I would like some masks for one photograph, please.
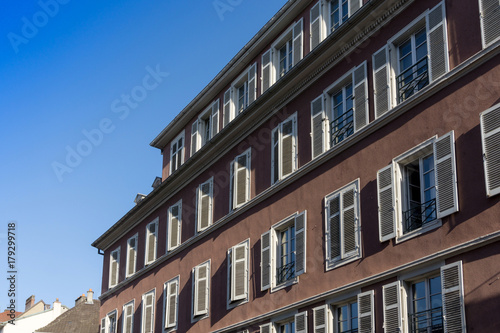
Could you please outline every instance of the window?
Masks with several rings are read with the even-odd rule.
[[[115,310],[110,312],[106,315],[106,317],[101,319],[101,333],[116,333],[117,331],[117,322],[116,324],[117,318],[117,311]]]
[[[109,277],[109,288],[111,288],[117,285],[118,283],[119,277],[120,255],[120,247],[118,247],[118,248],[110,253],[110,265],[109,272],[110,270]]]
[[[500,104],[498,104],[480,114],[480,118],[483,158],[486,186],[486,192],[488,197],[496,195],[500,193]]]
[[[357,301],[353,301],[348,303],[342,304],[335,308],[336,328],[338,333],[353,333],[358,332],[358,305]]]
[[[273,184],[286,177],[297,169],[297,122],[296,124],[297,117],[296,113],[280,124],[272,131],[272,184]]]
[[[452,131],[439,138],[432,138],[394,159],[390,165],[378,171],[377,180],[379,212],[379,230],[381,242],[394,238],[401,241],[441,225],[439,219],[458,211],[458,196],[455,159],[454,132]]]
[[[167,243],[168,241],[167,247],[168,251],[173,250],[181,244],[181,235],[182,213],[182,199],[169,208],[168,217],[168,230]]]
[[[155,293],[154,289],[147,293],[142,296],[142,333],[154,333],[154,313]]]
[[[449,70],[448,59],[448,51],[444,3],[441,3],[432,9],[428,10],[395,36],[389,40],[387,45],[373,55],[373,70],[375,101],[375,114],[377,118],[383,115],[393,107],[403,102],[432,82],[437,80]]]
[[[249,239],[248,239],[229,249],[227,258],[228,266],[228,286],[227,290],[228,296],[228,308],[236,306],[248,301],[249,271]]]
[[[179,282],[179,276],[165,283],[164,288],[164,307],[165,311],[164,320],[164,327],[166,331],[170,331],[177,330],[178,306]]]
[[[325,228],[326,232],[326,253],[327,257],[326,264],[326,269],[328,270],[360,258],[361,256],[360,236],[359,191],[359,179],[328,195],[325,199],[325,208],[326,224]]]
[[[192,320],[198,320],[204,318],[208,316],[209,299],[210,289],[210,260],[193,268],[192,275],[193,273],[193,310],[192,312],[193,316]]]
[[[271,230],[261,235],[261,290],[280,288],[298,282],[297,277],[305,272],[306,266],[306,211],[301,213],[297,213],[285,219],[273,226]]]
[[[366,126],[368,122],[368,93],[366,69],[366,61],[360,65],[355,67],[340,78],[324,91],[325,92],[311,102],[312,156],[314,158],[320,155],[330,147],[333,147],[343,141],[348,137]]]
[[[443,332],[442,298],[441,285],[441,277],[439,276],[424,279],[424,280],[412,283],[410,287],[409,314],[408,322],[409,324],[409,332],[414,333],[426,333]]]
[[[137,248],[138,234],[136,234],[127,240],[127,254],[126,273],[126,277],[132,276],[136,272],[137,252]]]
[[[249,149],[243,153],[244,154],[239,155],[231,162],[230,167],[230,210],[236,209],[245,203],[250,199],[250,173],[251,149]]]
[[[191,138],[191,156],[208,142],[213,137],[218,133],[219,125],[219,100],[217,100],[212,103],[212,105],[206,109],[192,125]]]
[[[149,265],[150,264],[156,260],[157,252],[157,240],[158,222],[158,218],[156,218],[153,222],[149,223],[146,228],[146,242],[145,261],[145,265]]]
[[[212,209],[213,201],[213,177],[207,181],[199,186],[197,190],[197,212],[196,217],[197,223],[197,231],[200,232],[204,230],[209,227],[212,223],[212,217],[213,207]]]
[[[290,316],[284,316],[287,318],[277,320],[271,323],[268,323],[260,326],[260,333],[269,333],[273,332],[282,333],[307,333],[307,311]]]
[[[184,131],[171,142],[170,147],[170,175],[174,172],[183,164],[184,160]]]
[[[224,127],[246,108],[256,100],[256,85],[257,63],[255,63],[246,70],[233,82],[231,86],[224,94],[223,119],[223,125]]]
[[[497,41],[500,37],[500,32],[498,28],[498,23],[500,20],[500,2],[495,0],[480,0],[480,13],[481,21],[482,39],[483,47],[485,48],[490,45]]]
[[[122,318],[123,322],[122,324],[123,326],[123,333],[133,333],[133,326],[134,306],[134,302],[132,299],[132,301],[124,305],[123,310]]]

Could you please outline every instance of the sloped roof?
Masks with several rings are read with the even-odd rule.
[[[93,304],[87,304],[83,302],[70,309],[59,316],[53,321],[46,326],[38,329],[36,332],[51,333],[98,333],[99,329],[99,317],[100,301],[96,300],[93,300]]]
[[[10,313],[10,311],[8,310],[3,311],[5,312],[0,313],[0,322],[5,322],[11,320]],[[23,313],[21,312],[15,312],[15,314],[16,318],[20,316]]]

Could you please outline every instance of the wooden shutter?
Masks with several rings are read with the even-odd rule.
[[[293,66],[295,66],[303,57],[303,20],[301,19],[297,22],[296,22],[293,28],[293,34],[292,45],[293,53]]]
[[[194,316],[207,314],[208,310],[209,283],[208,275],[209,273],[208,265],[206,264],[195,267],[195,289],[194,312]]]
[[[321,95],[315,99],[311,103],[311,130],[312,157],[313,159],[323,153],[326,149],[326,138],[325,122],[324,99],[323,95]]]
[[[224,93],[223,118],[223,127],[224,127],[232,120],[231,111],[231,88]]]
[[[124,308],[123,321],[123,333],[132,333],[133,323],[133,315],[134,307],[132,302],[131,304],[127,304]]]
[[[441,267],[442,298],[445,333],[451,332],[466,333],[466,328],[464,306],[463,275],[462,264],[463,262],[460,261],[447,265]]]
[[[362,0],[350,0],[349,13],[349,17],[353,15],[356,11],[360,9],[362,5]]]
[[[271,174],[272,184],[276,183],[280,178],[279,175],[279,154],[280,148],[279,150],[280,136],[280,129],[279,131],[280,126],[277,126],[272,132],[272,149],[271,154],[272,152],[271,161]]]
[[[342,226],[341,224],[342,232],[342,259],[357,253],[359,248],[357,237],[357,228],[358,214],[357,210],[358,194],[355,186],[351,186],[342,192]]]
[[[191,135],[191,156],[193,156],[196,152],[198,148],[198,143],[197,145],[198,139],[198,120],[197,120],[192,124]]]
[[[310,23],[311,21],[310,28],[310,48],[311,52],[316,46],[318,46],[321,41],[321,0],[318,3],[312,7],[310,11]]]
[[[101,320],[101,324],[100,331],[102,333],[106,333],[106,318],[102,318]]]
[[[271,267],[272,263],[271,258],[271,233],[272,232],[268,231],[261,235],[261,291],[269,289],[271,284],[272,272]]]
[[[448,49],[446,27],[444,2],[441,3],[429,11],[427,15],[427,37],[430,59],[429,69],[431,82],[436,80],[448,72]]]
[[[366,70],[366,61],[354,69],[353,73],[354,99],[354,128],[357,132],[368,124],[369,117],[368,110],[368,88]],[[355,2],[359,0],[352,0]]]
[[[152,222],[154,223],[150,223],[147,227],[147,238],[148,236],[147,243],[146,264],[148,264],[156,259],[156,244],[157,226],[156,222]]]
[[[326,305],[322,305],[324,306],[317,307],[313,309],[313,315],[314,319],[313,332],[316,333],[328,333],[329,331],[329,323],[328,306]]]
[[[175,280],[168,283],[165,290],[166,294],[165,315],[165,328],[171,328],[176,326],[177,322],[177,318],[178,286],[178,280]]]
[[[231,211],[236,208],[236,202],[234,198],[235,194],[235,188],[234,190],[235,184],[235,179],[234,181],[235,173],[234,171],[235,167],[235,162],[233,161],[231,161],[230,166],[230,177],[229,196],[229,211]]]
[[[136,257],[137,241],[137,237],[135,236],[131,238],[130,238],[128,242],[128,251],[127,256],[128,254],[127,267],[127,275],[131,275],[135,273],[136,267]]]
[[[458,194],[455,155],[455,149],[454,130],[437,139],[434,143],[435,178],[437,197],[437,211],[438,219],[458,211]]]
[[[168,250],[171,250],[175,248],[180,245],[180,238],[181,226],[182,216],[181,218],[182,210],[182,204],[178,203],[170,208],[170,214],[169,237],[169,245]]]
[[[235,208],[243,204],[248,200],[249,194],[249,175],[250,177],[249,168],[249,164],[250,160],[249,157],[249,153],[244,153],[244,154],[237,156],[234,163],[234,198]]]
[[[295,333],[307,333],[307,311],[306,311],[296,314],[295,315],[294,322],[295,320]]]
[[[393,168],[392,164],[379,170],[377,174],[377,188],[379,228],[379,240],[382,242],[396,237],[397,226],[396,223],[395,194],[395,185]]]
[[[212,181],[210,180],[199,186],[199,198],[198,211],[199,217],[198,230],[199,232],[207,228],[211,224],[212,204]]]
[[[111,263],[110,268],[111,272],[110,277],[110,285],[111,287],[115,286],[118,282],[119,270],[119,260],[120,254],[119,250],[116,250],[111,253],[110,259]]]
[[[245,243],[237,245],[232,248],[231,259],[231,264],[232,268],[231,273],[231,300],[234,301],[248,298],[247,297],[248,291],[248,247],[246,241]]]
[[[306,231],[307,227],[307,223],[306,210],[295,217],[295,233],[296,253],[295,276],[298,276],[306,272],[306,245],[307,236]]]
[[[480,0],[480,8],[481,22],[482,38],[483,46],[484,48],[496,41],[500,36],[500,25],[497,23],[500,22],[500,2],[497,0]]]
[[[481,133],[482,141],[483,161],[485,176],[485,180],[487,196],[490,197],[500,193],[500,103],[495,106],[487,110],[480,115]]]
[[[374,90],[375,100],[374,98],[375,113],[375,117],[377,118],[385,114],[391,107],[390,74],[389,58],[388,49],[387,45],[378,51],[373,55],[373,68]]]
[[[262,55],[262,80],[261,93],[264,93],[271,86],[272,82],[271,83],[272,67],[272,60],[271,62],[272,56],[272,51],[271,49],[267,51]]]
[[[144,305],[144,313],[143,311],[144,317],[144,328],[143,332],[148,333],[152,333],[153,331],[154,319],[154,293],[150,293],[146,295],[145,294]]]
[[[280,142],[281,154],[281,161],[280,176],[284,177],[292,173],[295,169],[295,130],[296,126],[294,116],[281,124],[281,138]]]
[[[339,259],[341,255],[341,246],[340,209],[340,194],[336,194],[336,195],[328,199],[326,203],[327,211],[327,223],[326,227],[327,233],[327,256],[329,260]]]
[[[211,121],[211,127],[212,125],[211,132],[211,138],[218,134],[219,128],[219,99],[218,99],[212,104]]]
[[[357,301],[358,299],[358,333],[375,333],[374,316],[374,294],[373,290],[367,292],[358,294]]]
[[[256,97],[257,86],[256,85],[257,63],[254,63],[248,70],[248,105],[252,104],[255,101]]]
[[[266,323],[268,324],[261,325],[260,328],[260,333],[271,333],[273,332],[273,328],[271,323]]]
[[[383,296],[384,332],[388,333],[399,332],[403,331],[402,313],[401,302],[401,292],[400,281],[395,282],[383,286]]]

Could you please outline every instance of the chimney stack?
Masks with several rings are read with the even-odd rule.
[[[53,304],[54,315],[55,314],[57,316],[61,314],[62,312],[62,308],[61,303],[60,303],[58,298],[56,298],[56,300]]]
[[[94,293],[91,288],[90,288],[88,292],[87,293],[87,304],[93,304],[93,295]]]
[[[35,295],[31,295],[26,301],[25,306],[25,312],[29,310],[35,303]]]
[[[86,302],[86,298],[85,294],[82,294],[82,295],[78,297],[75,301],[75,306],[79,305],[78,304]]]

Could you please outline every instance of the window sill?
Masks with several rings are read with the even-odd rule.
[[[351,256],[344,259],[332,260],[326,260],[325,270],[328,271],[335,269],[339,267],[358,260],[361,259],[361,255],[356,254],[356,255]]]
[[[430,231],[438,228],[442,226],[442,222],[441,219],[437,219],[433,221],[428,223],[420,228],[407,233],[402,235],[398,235],[398,237],[396,237],[396,244],[398,244],[419,236]]]
[[[271,293],[273,293],[280,290],[298,283],[299,282],[299,278],[297,277],[295,277],[282,283],[278,285],[271,287]]]

